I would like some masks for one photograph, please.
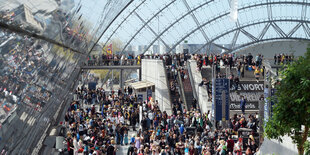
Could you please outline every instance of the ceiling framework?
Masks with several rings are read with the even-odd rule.
[[[230,25],[233,25],[233,28],[223,24],[220,29],[215,29],[211,26],[229,18],[230,12],[230,0],[224,1],[211,0],[205,1],[200,1],[200,3],[194,5],[192,1],[184,0],[180,1],[172,0],[158,8],[150,17],[146,18],[137,10],[144,7],[146,1],[139,1],[139,5],[136,5],[134,9],[130,12],[110,35],[108,35],[105,45],[110,41],[121,26],[125,24],[126,19],[132,16],[136,16],[140,23],[136,30],[125,43],[121,51],[122,52],[126,52],[127,48],[134,40],[138,38],[140,33],[146,28],[154,36],[149,38],[148,43],[143,50],[142,53],[147,52],[154,45],[156,41],[160,41],[166,48],[167,53],[171,53],[179,45],[190,38],[200,36],[199,39],[203,39],[203,46],[195,50],[194,53],[200,52],[205,49],[210,49],[211,46],[216,46],[226,52],[231,52],[248,44],[253,44],[267,40],[266,36],[270,31],[274,31],[274,36],[270,38],[269,36],[268,40],[272,38],[277,39],[302,39],[307,40],[310,36],[309,21],[307,9],[310,4],[309,0],[275,0],[255,1],[251,2],[240,0],[241,4],[238,9],[239,15],[237,22],[231,22]],[[182,3],[186,11],[182,12],[159,31],[156,32],[154,24],[158,16],[164,12],[174,11],[172,6],[179,2]],[[172,43],[168,41],[166,36],[170,36],[172,37],[169,31],[173,31],[175,27],[180,25],[180,23],[190,19],[194,26],[186,32],[182,32],[182,35],[178,36]],[[221,42],[216,42],[230,34],[231,36],[229,43],[230,47],[223,47]],[[291,11],[289,9],[298,7],[298,16],[294,15],[284,15],[285,13]],[[210,9],[211,6],[216,4],[229,5],[229,8],[216,8],[216,14],[214,9]],[[295,24],[293,28],[288,32],[281,26],[286,23]],[[254,10],[262,8],[262,18],[257,19]],[[205,11],[206,10],[214,13],[209,17],[204,17],[200,12],[201,10]],[[264,25],[262,30],[257,30],[257,32],[250,31],[249,28],[255,29],[255,25]],[[295,33],[302,30],[304,32],[302,36],[294,36]],[[246,38],[246,42],[242,43],[238,40],[243,37]],[[284,14],[280,16],[276,14]]]
[[[178,45],[189,36],[197,31],[201,28],[218,20],[227,16],[229,16],[230,12],[228,11],[224,13],[219,15],[218,16],[211,19],[197,27],[190,32],[184,35],[181,39],[177,41],[174,45],[168,52],[169,53]],[[282,4],[301,5],[310,5],[310,3],[300,2],[284,1],[286,2],[269,2],[251,5],[245,6],[238,9],[238,11],[240,11],[250,9],[256,7],[273,5],[274,4]],[[239,30],[244,33],[252,39],[257,40],[252,34],[244,30],[240,30],[243,28],[239,27],[236,27],[236,30]],[[289,35],[289,37],[295,32],[296,32],[301,25],[300,23],[294,27],[288,35]],[[268,16],[268,20],[266,20],[270,23],[276,21],[276,19],[271,16]],[[260,36],[260,38],[264,37],[264,36],[268,29],[271,24],[270,25],[266,27]],[[216,39],[212,39],[206,43],[205,44],[202,48],[211,43]],[[222,37],[225,35],[219,35],[215,37],[217,39]],[[234,50],[233,49],[226,49],[226,52],[230,52]],[[298,20],[301,22],[307,22],[306,18],[302,20]],[[289,19],[286,20],[289,21]]]
[[[230,33],[240,33],[240,29],[253,26],[260,24],[265,24],[265,25],[264,29],[260,32],[260,36],[245,44],[242,44],[238,46],[232,48],[228,51],[224,51],[227,52],[232,52],[244,47],[261,42],[275,40],[307,40],[309,41],[310,39],[309,35],[305,37],[295,37],[291,36],[299,29],[303,29],[302,28],[306,29],[306,27],[310,27],[307,25],[310,24],[310,21],[305,21],[297,19],[276,19],[272,21],[272,22],[268,20],[262,21],[258,21],[246,24],[234,29],[226,31],[227,32],[222,33],[208,42],[204,44],[201,48],[195,51],[194,53],[196,53],[203,48],[220,38]],[[268,29],[272,28],[274,23],[280,23],[283,22],[289,22],[296,23],[296,26],[288,33],[290,34],[285,34],[282,29],[278,30],[284,33],[283,34],[278,36],[279,37],[268,38],[264,38],[265,35],[268,30]],[[234,43],[236,39],[232,40],[232,44]],[[303,30],[308,34],[307,30]]]

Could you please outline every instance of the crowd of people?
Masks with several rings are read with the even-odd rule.
[[[125,91],[109,92],[101,88],[94,90],[89,90],[84,87],[76,89],[74,96],[74,100],[69,107],[65,116],[65,125],[67,129],[66,141],[69,154],[116,154],[120,146],[124,145],[128,145],[128,154],[131,155],[160,155],[185,154],[192,155],[201,154],[205,155],[218,154],[240,154],[245,153],[248,155],[254,154],[258,150],[257,127],[258,120],[256,116],[252,115],[246,116],[242,114],[232,116],[227,123],[218,123],[214,124],[210,112],[202,114],[198,110],[193,108],[189,111],[179,108],[169,114],[165,111],[160,111],[157,100],[151,99],[143,101],[138,101],[137,96],[127,89]],[[244,129],[250,132],[247,134],[239,134]],[[182,104],[182,102],[177,102],[174,104]],[[140,106],[142,111],[140,114]],[[135,134],[128,134],[133,132]]]
[[[275,54],[274,57],[274,62],[275,66],[277,63],[277,65],[290,63],[291,62],[294,60],[294,55],[292,54],[288,55],[290,54],[286,54],[282,53],[280,54]]]
[[[22,102],[31,107],[39,111],[43,105],[48,102],[51,95],[51,93],[37,84],[43,72],[42,70],[48,71],[52,72],[48,66],[46,61],[44,57],[44,50],[43,50],[40,42],[36,41],[32,38],[27,38],[22,39],[17,35],[11,33],[7,31],[1,31],[2,35],[0,42],[2,42],[1,46],[0,63],[0,97],[1,95],[0,103],[1,105],[7,113],[18,103]]]
[[[140,65],[141,63],[141,59],[159,59],[164,60],[167,65],[172,65],[173,62],[175,62],[174,64],[178,66],[183,66],[188,59],[192,56],[181,53],[175,54],[142,54],[136,55],[128,53],[129,54],[107,54],[105,53],[100,56],[96,55],[89,56],[87,63],[84,64],[87,65],[91,66],[98,65],[114,66],[119,65]]]

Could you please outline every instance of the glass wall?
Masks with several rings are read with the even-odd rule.
[[[39,126],[43,127],[55,120],[55,113],[63,101],[71,90],[72,85],[78,76],[80,61],[86,58],[86,55],[71,51],[47,42],[27,36],[17,34],[7,30],[1,29],[0,33],[0,116],[1,129],[0,130],[0,148],[4,148],[11,150],[16,149],[16,144],[27,147],[35,145],[38,140],[30,141],[35,143],[29,143],[30,137],[27,138],[27,132],[17,132],[30,130],[42,134],[43,128],[36,128]],[[16,142],[25,136],[24,142],[18,143]],[[21,153],[19,152],[11,152],[14,153]],[[8,143],[1,143],[4,141]]]

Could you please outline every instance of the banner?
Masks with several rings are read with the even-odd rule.
[[[107,54],[113,55],[112,54],[112,45],[111,43],[108,47],[107,45]]]
[[[143,102],[143,94],[138,94],[138,98],[137,101],[139,102]]]
[[[152,97],[152,89],[147,89],[147,101],[149,102],[150,101],[150,97]]]
[[[228,79],[216,78],[218,79],[213,79],[212,92],[213,97],[211,98],[213,99],[212,104],[212,109],[214,110],[215,120],[219,121],[222,120],[229,120],[229,95],[230,97],[229,90],[229,81]]]
[[[258,103],[261,96],[263,95],[264,91],[264,85],[263,81],[258,81],[260,82],[254,81],[241,81],[240,80],[237,91],[235,85],[232,86],[230,90],[230,110],[241,110],[240,107],[240,102],[241,96],[244,96],[245,100],[246,98],[246,103],[245,110],[259,110],[259,108]]]

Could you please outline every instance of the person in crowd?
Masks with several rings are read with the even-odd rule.
[[[92,153],[96,152],[104,154],[114,154],[122,144],[130,144],[127,153],[131,155],[142,154],[168,154],[215,154],[217,151],[219,154],[240,153],[250,147],[251,153],[256,152],[257,147],[255,139],[243,147],[242,141],[238,143],[238,138],[243,138],[243,134],[238,136],[237,132],[241,128],[247,128],[253,130],[254,134],[257,130],[257,120],[254,115],[248,117],[244,116],[246,101],[242,95],[240,103],[242,114],[237,114],[229,120],[228,127],[224,129],[222,125],[214,125],[210,112],[206,113],[201,113],[197,106],[197,102],[193,98],[192,108],[185,110],[180,95],[172,103],[172,110],[171,114],[160,110],[158,102],[153,100],[141,101],[136,101],[136,96],[128,87],[126,92],[109,92],[100,90],[90,91],[83,87],[74,92],[78,94],[78,101],[73,101],[65,116],[66,127],[68,133],[66,138],[67,142],[68,151],[75,152]],[[248,57],[237,57],[233,54],[225,56],[213,55],[192,56],[201,62],[197,64],[203,66],[210,65],[219,65],[220,60],[228,67],[241,66],[248,63]],[[181,54],[177,56],[165,55],[162,57],[158,55],[141,56],[141,59],[163,59],[167,65],[170,64],[166,69],[173,69],[179,71],[185,70],[184,61],[185,55]],[[200,85],[206,88],[211,95],[211,84],[209,79],[203,79]],[[231,79],[233,84],[237,90],[237,85],[239,80],[238,76]],[[172,74],[171,86],[176,86],[179,84],[174,79]],[[118,61],[127,61],[119,56]],[[175,88],[175,96],[180,94]],[[142,107],[142,116],[139,112],[140,107]],[[240,67],[240,77],[242,70],[245,67]],[[128,134],[134,131],[134,135]],[[80,103],[90,103],[84,105]]]
[[[246,99],[245,100],[244,96],[241,96],[240,102],[240,106],[242,113],[242,114],[246,114],[245,113]]]
[[[81,98],[70,106],[65,117],[68,122],[68,127],[67,141],[68,151],[73,152],[87,152],[92,153],[96,152],[106,154],[114,154],[122,144],[130,143],[127,153],[132,155],[139,154],[212,154],[216,152],[223,154],[231,152],[239,152],[235,149],[239,144],[236,139],[233,140],[232,136],[235,135],[239,128],[243,127],[251,129],[255,132],[257,127],[254,115],[248,118],[243,115],[237,115],[231,119],[229,128],[216,127],[214,130],[211,120],[210,112],[202,114],[196,109],[191,109],[185,112],[179,109],[180,104],[177,99],[175,103],[177,111],[171,115],[167,115],[167,113],[159,111],[158,103],[153,101],[145,102],[146,106],[143,106],[143,103],[133,104],[134,100],[126,93],[119,95],[116,93],[114,98],[106,98],[100,101],[104,102],[101,108],[95,108],[95,111],[90,107],[86,105],[82,106],[81,101],[87,99]],[[138,111],[140,106],[148,110],[143,110],[142,118],[141,122],[134,117],[139,116]],[[255,144],[257,143],[254,138],[254,142],[247,143],[250,149],[256,152],[257,148]],[[75,93],[85,94],[83,93],[93,93],[84,88],[79,90]],[[135,122],[139,122],[141,127],[137,131],[133,131]],[[129,130],[136,133],[129,139],[127,138]],[[126,121],[132,124],[132,128],[128,129]],[[94,93],[101,93],[104,91],[94,91]],[[129,117],[123,117],[128,112]],[[241,151],[245,151],[240,147]],[[97,102],[95,106],[99,105]],[[104,112],[97,112],[101,110]]]
[[[260,69],[258,68],[256,68],[254,72],[255,78],[257,82],[259,82],[260,74]]]

